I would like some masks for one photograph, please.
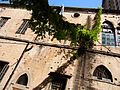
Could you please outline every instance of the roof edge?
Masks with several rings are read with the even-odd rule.
[[[98,9],[96,8],[87,8],[73,7],[64,7],[65,11],[78,11],[91,12],[98,12]],[[103,8],[102,13],[105,13],[110,14],[108,13],[115,14],[120,14],[120,10],[108,10],[104,9]],[[0,3],[0,7],[9,7],[13,8],[13,5],[9,4],[6,4]],[[50,6],[52,7],[56,7],[56,8],[61,6]],[[22,7],[17,7],[20,8]]]

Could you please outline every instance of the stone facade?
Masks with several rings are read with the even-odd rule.
[[[102,5],[104,9],[115,10],[120,10],[120,0],[103,0],[102,3]]]
[[[120,90],[120,74],[119,70],[120,64],[120,58],[112,56],[94,53],[87,52],[85,55],[70,63],[69,64],[70,57],[64,57],[65,53],[63,53],[69,51],[66,49],[62,49],[54,47],[36,45],[34,44],[14,41],[10,40],[0,39],[0,65],[4,65],[8,66],[7,70],[4,70],[3,69],[3,66],[0,67],[5,73],[4,72],[3,76],[0,81],[0,90],[33,90],[114,90]],[[31,15],[31,12],[24,9],[18,9],[20,8],[15,9],[10,7],[6,5],[7,6],[1,6],[0,9],[0,16],[1,18],[5,18],[5,17],[9,18],[6,23],[2,26],[1,25],[0,34],[2,36],[11,37],[28,40],[31,41],[43,42],[61,44],[66,44],[66,46],[69,42],[63,43],[65,42],[60,42],[56,40],[51,41],[49,36],[41,40],[38,36],[36,40],[36,36],[33,31],[29,28],[24,32],[26,33],[15,33],[24,21],[24,19],[30,19]],[[64,14],[65,20],[76,24],[80,24],[85,25],[87,21],[88,16],[90,16],[92,21],[91,22],[93,21],[97,11],[97,9],[89,9],[75,8],[71,8],[65,7],[65,11]],[[117,34],[117,27],[119,27],[120,13],[119,15],[116,11],[111,13],[108,11],[104,11],[102,15],[102,19],[101,23],[108,21],[112,23],[114,27],[115,37]],[[116,46],[102,46],[102,32],[101,32],[98,37],[99,37],[99,42],[100,43],[96,42],[96,46],[94,46],[94,49],[98,50],[102,50],[108,52],[120,53],[120,49],[118,45],[119,44],[117,38],[114,39],[115,43]],[[63,67],[64,65],[63,73],[61,74],[58,73],[62,65]],[[104,74],[103,76],[99,75],[100,70],[97,70],[97,66]],[[74,14],[76,13],[80,14],[77,18]],[[62,89],[54,89],[56,88],[60,88],[61,85]],[[0,75],[2,75],[1,72]],[[108,77],[105,76],[107,75]],[[63,83],[64,85],[61,84]]]

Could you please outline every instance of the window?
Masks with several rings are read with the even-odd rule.
[[[116,28],[117,30],[117,37],[116,35],[117,38],[117,42],[119,47],[120,45],[120,23],[118,23],[118,27]]]
[[[74,15],[73,16],[77,18],[78,17],[81,15],[78,13],[74,13]]]
[[[52,73],[48,74],[52,76],[52,80],[50,90],[65,90],[66,85],[67,81],[67,78],[70,78],[70,76],[59,74],[60,73],[50,72]]]
[[[0,28],[4,26],[4,24],[9,20],[7,19],[11,19],[8,17],[1,17],[0,20]]]
[[[114,28],[111,22],[107,21],[105,21],[102,26],[103,30],[102,28],[102,45],[113,46],[115,46],[115,35]]]
[[[120,46],[120,27],[117,27],[117,38],[118,46]]]
[[[115,1],[116,3],[117,10],[119,10],[119,5],[117,0]]]
[[[2,79],[9,67],[7,62],[0,61],[0,82]]]
[[[119,10],[119,6],[117,6],[117,10]]]
[[[55,77],[52,79],[52,83],[51,90],[65,90],[66,83],[66,79],[60,78],[59,77]]]
[[[97,67],[96,68],[93,73],[93,76],[97,77],[97,79],[104,80],[106,79],[107,80],[112,82],[112,80],[113,82],[111,73],[105,66],[101,65]]]
[[[16,34],[25,34],[26,31],[29,26],[29,20],[25,19],[24,18],[23,22],[16,32]]]
[[[16,83],[19,84],[27,86],[28,81],[28,77],[27,74],[22,74],[24,75],[21,75],[18,79]]]

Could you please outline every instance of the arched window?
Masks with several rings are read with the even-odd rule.
[[[120,23],[118,23],[117,32],[117,41],[119,47],[120,45]]]
[[[101,65],[97,67],[96,68],[93,73],[93,76],[97,77],[97,79],[104,80],[110,80],[112,82],[113,81],[112,78],[112,74],[111,73],[105,66]]]
[[[115,45],[115,32],[113,24],[109,21],[105,21],[104,23],[103,21],[102,30],[102,45],[113,46]]]
[[[27,86],[28,81],[28,77],[27,74],[22,74],[24,75],[21,75],[18,79],[16,83],[19,84]]]

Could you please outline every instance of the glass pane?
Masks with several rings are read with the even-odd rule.
[[[114,46],[115,45],[114,34],[110,32],[108,33],[106,33],[102,32],[102,44],[105,45]]]
[[[117,39],[118,45],[119,47],[120,45],[120,35],[118,35],[118,41]]]

